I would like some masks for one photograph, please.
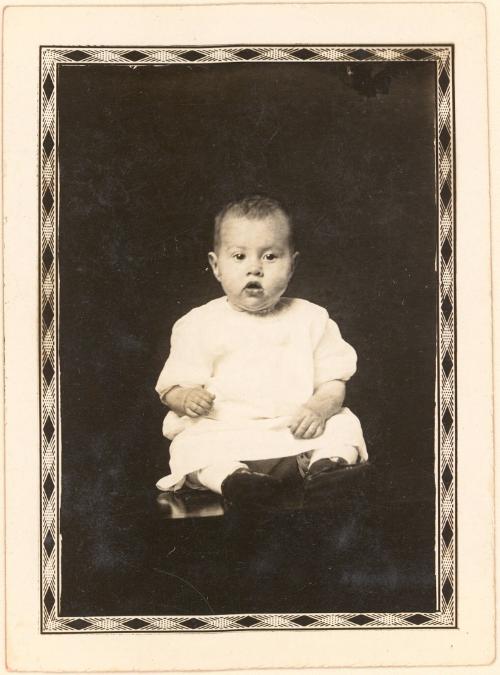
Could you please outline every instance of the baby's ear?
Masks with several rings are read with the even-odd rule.
[[[294,271],[295,270],[299,260],[300,255],[301,254],[297,251],[296,250],[292,256],[292,271]]]
[[[209,252],[208,257],[209,263],[215,277],[219,282],[218,262],[217,255],[213,252]]]

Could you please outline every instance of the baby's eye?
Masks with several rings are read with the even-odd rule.
[[[277,255],[273,253],[268,253],[264,255],[264,259],[268,261],[274,261],[276,258],[277,260]]]
[[[235,253],[234,255],[233,253],[233,258],[239,261],[244,260],[245,256],[243,253]]]

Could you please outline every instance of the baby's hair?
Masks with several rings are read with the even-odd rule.
[[[275,214],[280,214],[285,218],[289,226],[289,244],[292,251],[294,250],[294,229],[292,220],[288,212],[279,201],[273,198],[266,196],[257,194],[244,197],[244,198],[232,201],[225,205],[215,217],[214,236],[214,250],[217,251],[220,245],[220,236],[221,226],[224,219],[230,213],[240,216],[244,216],[250,219],[255,218],[263,218]]]

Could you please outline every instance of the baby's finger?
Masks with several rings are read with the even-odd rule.
[[[321,433],[322,421],[318,418],[314,418],[308,430],[308,432],[312,435],[309,437],[314,438],[319,433],[317,432]]]
[[[293,435],[298,438],[303,438],[306,431],[310,425],[311,423],[311,419],[310,417],[306,417],[301,420],[301,421]]]
[[[188,415],[190,412],[194,414],[191,416],[197,416],[203,414],[203,408],[195,402],[193,401],[187,405],[187,409]]]
[[[208,399],[214,399],[215,397],[216,396],[202,386],[197,386],[192,390],[197,396],[201,396]]]
[[[313,436],[310,438],[317,438],[323,434],[324,430],[324,425],[325,424],[319,423],[315,431]]]
[[[199,414],[186,407],[185,412],[185,414],[189,417],[194,418],[199,417]]]
[[[303,434],[303,438],[308,439],[314,438],[317,430],[317,426],[318,424],[317,420],[313,420]]]
[[[294,418],[290,424],[290,429],[291,433],[295,435],[299,427],[303,420],[303,416],[299,415]]]
[[[202,401],[210,405],[211,406],[212,405],[215,398],[215,396],[209,392],[202,390],[204,391],[201,391],[198,397],[197,402],[201,402]]]
[[[214,403],[210,401],[200,400],[196,402],[197,404],[203,411],[205,413],[210,411]]]

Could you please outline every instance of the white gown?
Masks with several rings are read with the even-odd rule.
[[[310,450],[331,449],[334,457],[336,447],[347,446],[356,447],[361,461],[368,459],[359,419],[346,408],[328,420],[324,433],[317,439],[295,439],[288,428],[291,418],[299,406],[305,403],[320,384],[333,380],[348,380],[356,370],[356,352],[342,338],[336,323],[330,319],[325,309],[302,299],[282,298],[277,308],[268,314],[260,315],[234,310],[225,296],[194,309],[177,321],[173,328],[170,354],[157,382],[156,389],[161,398],[175,385],[186,387],[202,385],[216,396],[211,412],[206,416],[195,418],[168,413],[163,424],[163,434],[172,441],[170,448],[170,474],[156,484],[160,490],[180,489],[189,473],[216,463],[275,458],[297,455]]]

